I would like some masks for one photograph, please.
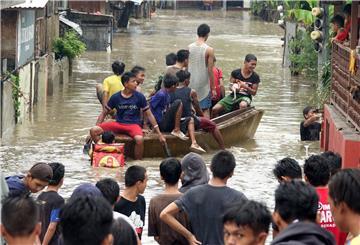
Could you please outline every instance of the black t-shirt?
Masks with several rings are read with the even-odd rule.
[[[306,127],[304,127],[304,120],[300,125],[300,131],[301,141],[315,141],[319,140],[320,136],[321,126],[321,124],[317,122],[315,122]]]
[[[137,200],[134,202],[128,200],[122,196],[121,197],[120,199],[115,205],[114,211],[121,213],[129,217],[130,219],[133,223],[136,229],[136,231],[140,239],[142,234],[143,229],[145,222],[145,217],[146,203],[144,197],[140,195],[138,195]]]
[[[223,237],[223,227],[222,218],[226,210],[235,203],[241,205],[247,199],[243,193],[226,186],[218,187],[212,186],[208,184],[198,186],[194,187],[189,190],[177,200],[175,202],[179,209],[185,211],[190,221],[193,233],[197,239],[203,244],[212,245],[220,245],[224,244]]]
[[[48,192],[44,192],[39,195],[37,200],[40,201],[41,207],[41,218],[42,224],[41,229],[40,240],[43,241],[45,235],[47,230],[50,223],[51,222],[59,222],[59,212],[62,207],[64,204],[64,200],[57,192],[53,191],[46,191]],[[57,226],[56,230],[49,244],[51,245],[55,245],[59,244],[59,237],[60,235],[59,226]]]
[[[260,83],[260,79],[259,75],[255,72],[252,73],[250,77],[246,78],[244,78],[241,72],[241,69],[236,69],[230,74],[234,75],[234,78],[237,79],[242,80],[240,81],[246,82],[248,86],[252,88],[252,87],[254,84],[258,84]],[[239,94],[243,96],[247,96],[251,98],[252,96],[245,90],[242,91],[241,90]]]

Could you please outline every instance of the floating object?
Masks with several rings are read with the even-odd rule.
[[[103,167],[114,168],[121,167],[125,165],[124,152],[124,144],[119,143],[116,143],[112,144],[95,144],[94,146],[94,150],[92,156],[92,166],[95,167]]]

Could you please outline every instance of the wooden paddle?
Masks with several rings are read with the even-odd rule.
[[[171,153],[167,143],[166,141],[163,145],[163,150],[164,148],[165,156],[168,157],[166,158],[171,157]]]

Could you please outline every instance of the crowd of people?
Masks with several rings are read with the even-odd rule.
[[[221,69],[215,66],[216,59],[214,53],[214,48],[210,47],[206,42],[210,34],[210,27],[206,24],[201,24],[197,30],[198,39],[189,45],[187,49],[181,49],[176,53],[171,53],[166,56],[166,70],[148,99],[141,93],[141,86],[145,79],[145,68],[138,66],[133,67],[131,71],[125,72],[125,63],[116,60],[112,65],[113,75],[106,78],[102,84],[98,84],[96,88],[98,98],[102,105],[102,111],[98,118],[96,125],[90,129],[90,137],[88,141],[88,145],[92,142],[97,143],[104,131],[111,131],[116,134],[126,134],[135,140],[134,159],[141,159],[144,151],[144,132],[151,130],[157,134],[162,145],[166,145],[166,139],[162,133],[169,133],[183,140],[191,140],[190,151],[201,154],[206,152],[197,142],[195,136],[195,131],[200,129],[212,134],[220,149],[224,149],[224,140],[215,122],[209,119],[231,111],[248,107],[257,91],[260,80],[259,75],[254,71],[257,64],[257,57],[252,54],[246,55],[243,66],[232,71],[230,81],[230,94],[226,96],[223,81],[223,75]]]
[[[242,192],[227,186],[228,181],[233,175],[237,164],[231,151],[221,150],[212,157],[210,164],[211,176],[202,157],[196,153],[189,153],[180,160],[169,157],[160,163],[159,174],[164,183],[164,189],[150,200],[148,209],[143,194],[146,189],[148,177],[147,171],[144,167],[135,165],[128,167],[125,173],[125,189],[121,191],[118,182],[111,178],[104,178],[95,183],[84,183],[75,188],[70,198],[66,201],[57,193],[64,181],[65,167],[60,163],[37,163],[24,175],[9,176],[1,179],[7,183],[2,184],[1,234],[8,245],[23,244],[58,244],[71,245],[140,244],[143,237],[143,229],[146,224],[144,213],[148,210],[148,235],[160,244],[190,244],[263,245],[268,238],[274,244],[360,245],[360,169],[342,169],[341,156],[332,152],[326,152],[306,158],[303,168],[293,158],[284,158],[276,163],[273,170],[274,180],[280,182],[274,193],[275,204],[273,212],[262,202],[248,199]],[[41,191],[47,187],[35,200],[31,194]],[[268,237],[272,229],[272,238]]]

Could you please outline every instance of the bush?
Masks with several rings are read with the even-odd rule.
[[[290,54],[289,58],[292,64],[290,68],[292,74],[297,75],[305,72],[305,76],[317,76],[318,56],[315,51],[313,42],[310,37],[310,33],[308,31],[299,29],[297,33],[295,39],[290,41],[289,44]]]
[[[54,40],[53,46],[53,50],[55,54],[56,59],[61,59],[61,58],[66,56],[67,57],[71,60],[83,53],[86,49],[86,45],[79,38],[76,32],[74,31],[69,31],[65,33],[64,37],[60,37]]]

